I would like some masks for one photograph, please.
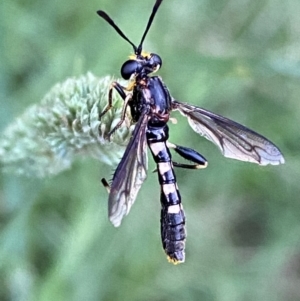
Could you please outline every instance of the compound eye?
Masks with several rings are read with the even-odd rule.
[[[126,80],[130,79],[130,77],[134,74],[139,72],[141,68],[140,64],[135,60],[128,60],[122,65],[121,70],[121,76]]]
[[[150,58],[152,66],[158,69],[162,66],[162,60],[160,56],[156,54],[152,53],[154,54],[151,54],[151,60]]]

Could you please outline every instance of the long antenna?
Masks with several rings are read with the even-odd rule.
[[[137,53],[138,49],[137,48],[126,36],[114,22],[104,11],[98,9],[97,14],[110,24],[117,32],[120,36],[132,45],[135,53]]]
[[[97,11],[97,14],[110,24],[117,32],[121,37],[131,44],[133,48],[136,55],[140,55],[142,50],[142,45],[147,34],[150,28],[156,13],[159,7],[163,0],[156,0],[155,4],[154,4],[152,12],[149,19],[145,30],[140,43],[138,47],[135,46],[126,36],[114,22],[104,11],[100,10]]]
[[[155,4],[154,5],[153,9],[148,22],[144,33],[142,37],[141,41],[137,49],[136,54],[140,54],[142,50],[142,45],[147,34],[149,29],[150,28],[156,13],[159,7],[163,0],[156,0]]]

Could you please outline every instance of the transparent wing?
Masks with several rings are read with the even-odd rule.
[[[147,153],[146,136],[145,131],[146,131],[148,116],[143,114],[140,118],[134,129],[133,134],[124,154],[114,174],[110,189],[109,200],[109,216],[110,220],[115,227],[118,227],[121,223],[123,217],[129,213],[129,211],[135,200],[138,192],[147,175],[148,161]]]
[[[268,165],[266,164],[276,165],[284,163],[284,159],[279,149],[274,144],[264,137],[240,124],[224,117],[216,114],[204,109],[184,103],[173,100],[173,109],[178,110],[183,115],[187,117],[190,125],[194,131],[198,133],[218,146],[224,156],[229,158],[256,163],[260,165]]]

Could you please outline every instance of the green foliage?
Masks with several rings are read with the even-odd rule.
[[[119,122],[122,109],[122,101],[119,96],[114,102],[114,108],[110,110],[99,121],[99,116],[104,110],[107,104],[108,89],[112,81],[112,77],[97,78],[90,73],[79,78],[70,78],[63,83],[55,85],[39,104],[30,107],[6,129],[0,142],[0,160],[4,171],[10,171],[31,176],[42,177],[56,174],[71,166],[75,155],[90,155],[105,163],[112,165],[118,163],[118,159],[124,151],[124,147],[128,142],[130,135],[129,127],[130,121],[124,122],[113,136],[110,144],[107,139],[107,134]]]
[[[110,176],[119,160],[129,133],[127,126],[120,130],[112,144],[97,138],[98,114],[105,106],[109,81],[107,74],[119,77],[119,68],[133,49],[95,14],[98,9],[106,10],[134,43],[139,42],[154,1],[91,1],[85,2],[32,0],[28,1],[2,1],[0,5],[1,24],[0,37],[0,90],[1,164],[12,171],[32,175],[25,177],[3,172],[0,181],[0,300],[191,300],[216,301],[251,300],[293,301],[300,299],[299,282],[300,249],[299,232],[300,193],[299,118],[299,15],[300,3],[293,0],[248,1],[164,0],[145,42],[145,49],[162,55],[163,64],[160,74],[176,99],[201,106],[242,123],[267,137],[279,146],[286,160],[286,165],[261,167],[223,158],[215,147],[192,131],[183,117],[175,115],[179,124],[170,126],[171,141],[200,151],[209,161],[208,168],[201,171],[175,170],[187,218],[187,248],[186,263],[175,267],[168,263],[162,250],[159,235],[159,188],[155,174],[149,174],[130,213],[118,229],[112,228],[107,217],[107,195],[99,180]],[[117,99],[116,109],[102,121],[109,126],[118,121],[120,103]],[[65,154],[60,152],[62,143],[67,145]],[[46,95],[52,85],[62,82]],[[149,171],[155,168],[150,159]],[[98,76],[85,75],[89,71]]]

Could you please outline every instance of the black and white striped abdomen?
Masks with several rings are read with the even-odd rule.
[[[166,143],[168,136],[168,127],[166,123],[154,124],[149,123],[147,133],[147,142],[157,166],[158,177],[161,188],[161,235],[163,247],[168,257],[169,261],[176,263],[184,262],[185,256],[185,240],[186,236],[185,225],[185,217],[181,202],[181,198],[176,181],[175,174],[173,168],[171,155]]]

